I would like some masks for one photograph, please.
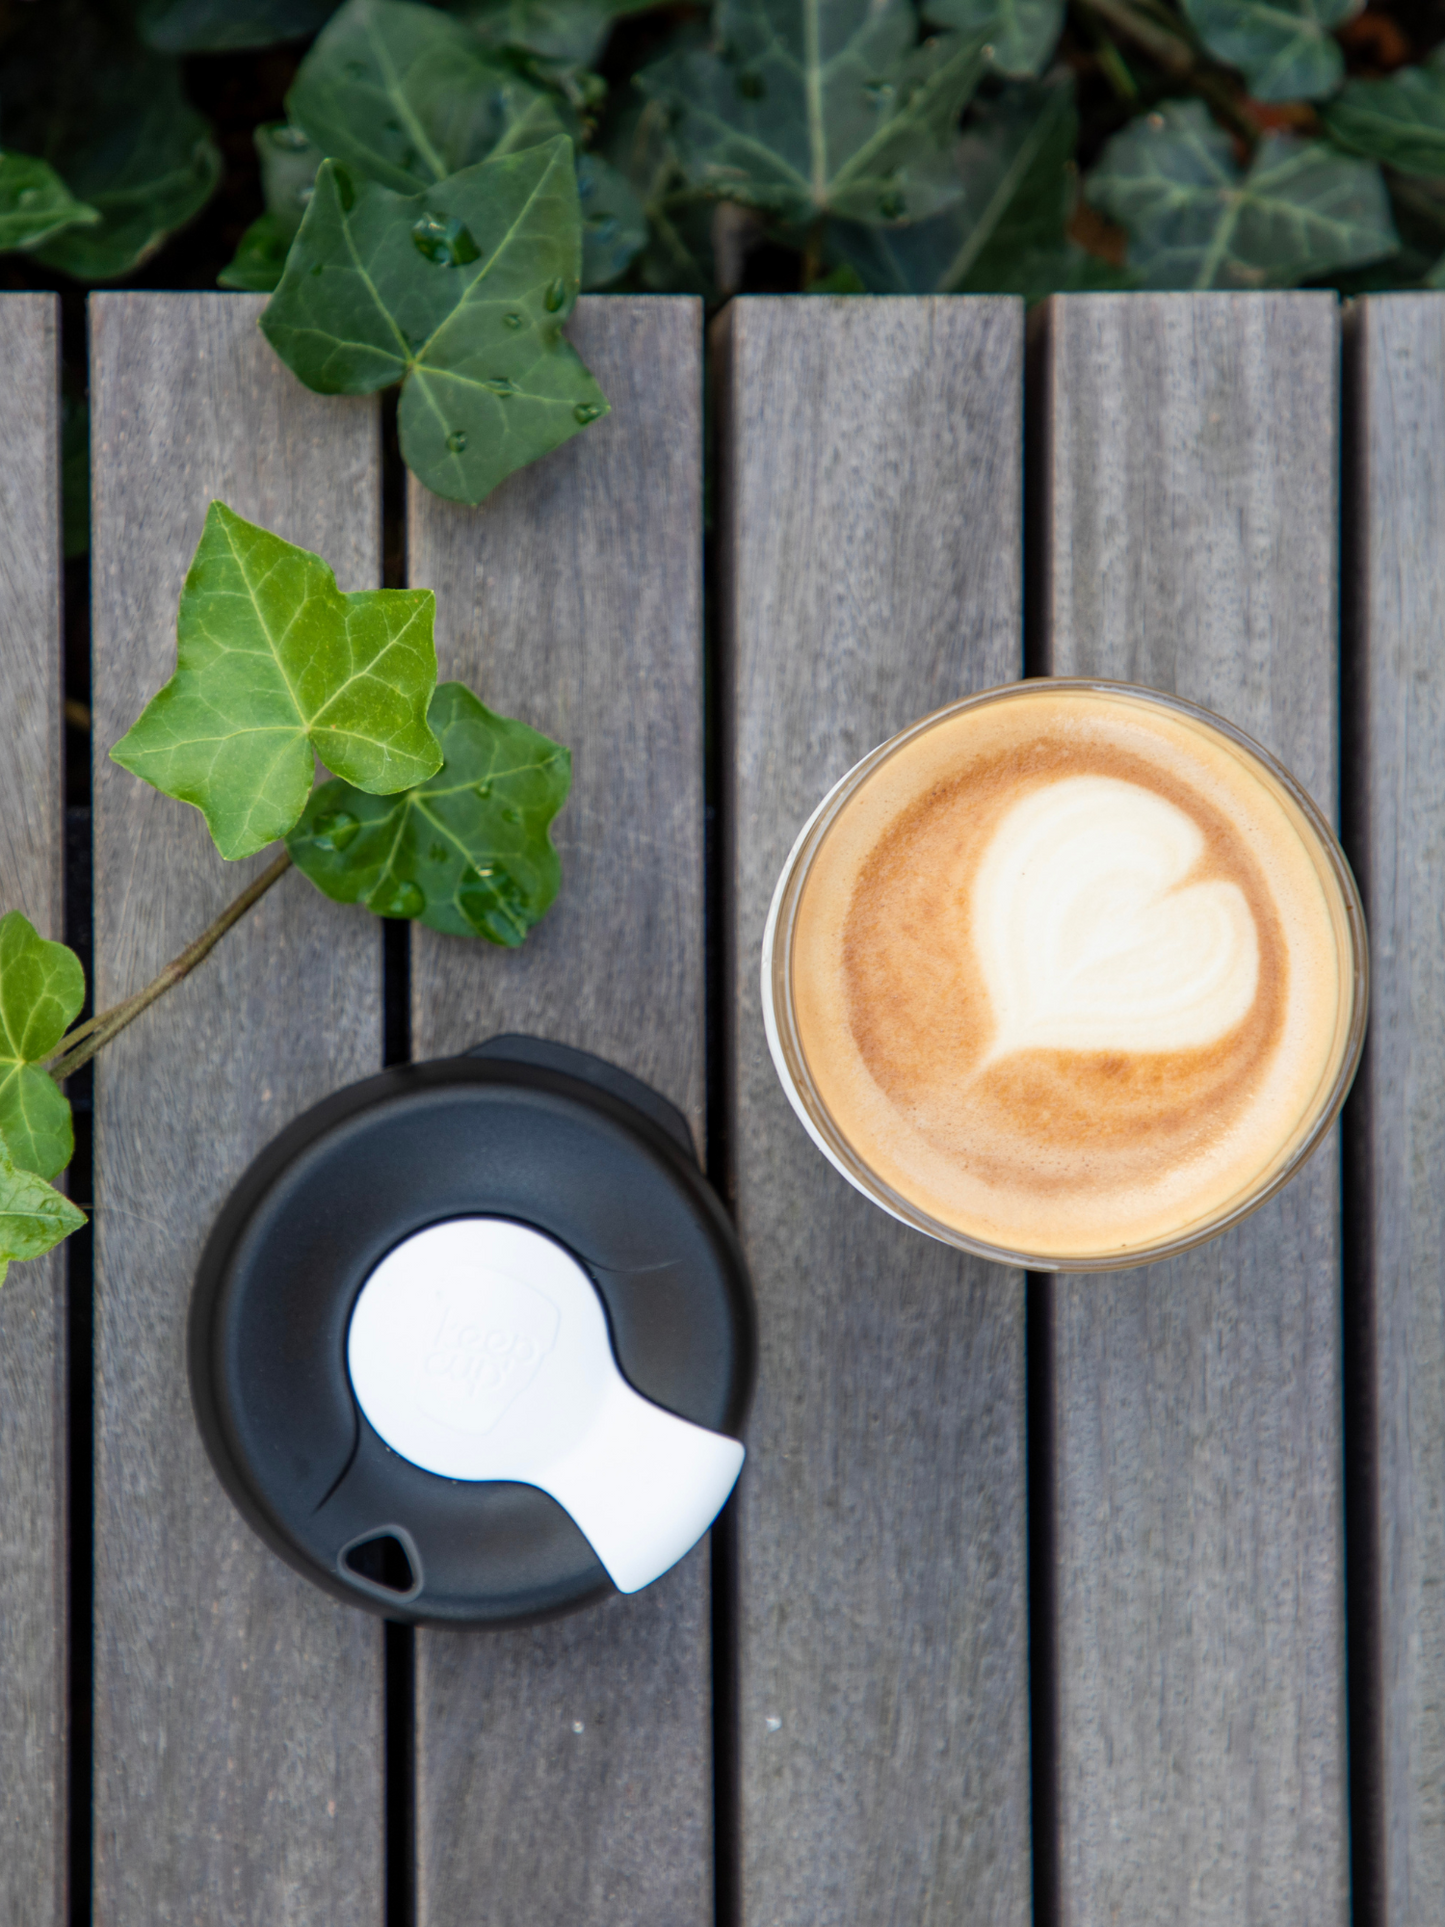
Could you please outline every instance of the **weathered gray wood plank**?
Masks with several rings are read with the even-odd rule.
[[[65,1263],[63,1251],[13,1268],[0,1294],[0,1920],[59,1922],[66,1914],[67,1554],[65,1520]],[[5,755],[0,760],[0,912],[19,909],[45,938],[62,938],[63,797],[61,759],[61,647],[59,465],[59,303],[51,294],[11,294],[0,297],[0,530],[0,675],[6,727]]]
[[[106,1927],[382,1920],[382,1635],[378,1621],[328,1599],[276,1559],[244,1526],[210,1470],[191,1412],[184,1361],[184,1326],[195,1262],[215,1211],[252,1155],[289,1119],[330,1090],[380,1065],[380,929],[370,917],[332,905],[291,872],[232,933],[205,965],[97,1058],[95,1749],[95,1918]],[[281,365],[254,326],[262,301],[244,296],[115,294],[92,300],[93,598],[97,997],[102,1006],[137,988],[210,921],[266,859],[228,866],[215,854],[201,818],[108,762],[107,751],[174,667],[176,599],[211,497],[328,557],[344,589],[378,583],[380,446],[376,403],[311,397]]]
[[[1333,1135],[1302,1177],[1237,1231],[1178,1260],[1119,1276],[1061,1279],[1053,1289],[1062,1920],[1066,1923],[1343,1923],[1349,1900],[1345,1785],[1338,1147]],[[1045,571],[1040,611],[1052,673],[1119,677],[1178,692],[1227,716],[1279,755],[1329,811],[1336,791],[1338,320],[1331,294],[1056,299],[1044,318],[1040,465],[1044,527],[1032,532]]]
[[[489,704],[538,726],[573,748],[574,788],[556,831],[565,880],[558,903],[518,953],[419,931],[413,952],[413,1047],[419,1058],[459,1049],[504,1029],[580,1044],[642,1075],[689,1114],[700,1140],[703,1111],[702,936],[701,307],[689,299],[586,299],[569,332],[614,405],[611,417],[506,484],[477,512],[454,507],[412,485],[409,512],[409,577],[437,591],[440,674],[466,679]],[[424,1631],[417,1635],[418,1895],[421,1927],[456,1927],[476,1919],[482,1895],[488,1927],[685,1927],[712,1919],[712,1804],[708,1549],[704,1545],[655,1587],[573,1619],[511,1634]]]
[[[1445,1166],[1445,953],[1445,662],[1440,645],[1445,615],[1445,314],[1433,296],[1397,295],[1363,302],[1354,321],[1351,361],[1355,464],[1345,483],[1357,572],[1350,637],[1353,763],[1345,771],[1354,859],[1367,906],[1372,942],[1372,1033],[1349,1117],[1362,1290],[1374,1342],[1365,1351],[1365,1403],[1375,1435],[1360,1442],[1375,1484],[1362,1525],[1373,1541],[1360,1553],[1376,1562],[1377,1597],[1369,1626],[1378,1726],[1361,1737],[1380,1747],[1371,1823],[1378,1927],[1410,1927],[1437,1914],[1445,1881],[1445,1460],[1445,1202],[1439,1177]]]
[[[772,888],[796,832],[829,785],[881,738],[957,695],[1019,676],[1022,313],[1014,301],[840,300],[736,300],[719,321],[720,698],[729,904],[731,1148],[738,1220],[756,1279],[761,1330],[760,1383],[738,1521],[742,1920],[750,1927],[1026,1922],[1030,1913],[1023,1279],[974,1261],[895,1224],[850,1189],[809,1144],[775,1080],[763,1036],[757,979],[760,939]]]

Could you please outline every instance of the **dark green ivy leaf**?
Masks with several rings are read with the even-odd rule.
[[[315,177],[323,155],[300,128],[284,121],[261,124],[254,130],[253,139],[260,167],[265,211],[290,238],[295,235],[314,191]]]
[[[1336,91],[1344,74],[1343,52],[1331,32],[1358,13],[1365,0],[1184,0],[1185,12],[1211,54],[1243,72],[1253,97],[1261,101],[1314,100]]]
[[[358,183],[332,161],[324,164],[279,288],[260,321],[277,352],[309,387],[324,393],[367,393],[402,380],[399,416],[401,451],[409,467],[434,492],[475,505],[512,471],[544,454],[608,411],[604,396],[560,331],[578,292],[581,264],[581,221],[570,142],[562,140],[483,162],[415,196],[400,196],[374,183]]]
[[[490,712],[464,685],[452,681],[438,686],[428,720],[441,743],[445,762],[435,776],[396,797],[379,800],[336,780],[318,788],[287,844],[294,861],[319,889],[338,902],[363,902],[379,915],[415,919],[444,934],[479,937],[516,947],[555,899],[561,868],[547,829],[569,792],[570,751],[526,725]]]
[[[967,35],[982,35],[987,42],[988,57],[994,69],[1010,77],[1036,76],[1047,66],[1063,28],[1064,0],[926,0],[923,10],[929,20]]]
[[[312,35],[336,9],[337,0],[143,0],[136,20],[145,42],[163,53],[181,54],[257,48]]]
[[[295,826],[312,788],[316,758],[363,788],[389,794],[438,769],[441,753],[424,720],[436,680],[433,594],[428,590],[339,591],[328,563],[213,502],[179,602],[177,671],[111,752],[112,759],[164,792],[202,810],[221,855],[232,860],[253,854]]]
[[[8,152],[0,154],[0,252],[32,249],[71,227],[96,224],[102,219],[96,209],[76,200],[58,174],[45,161],[26,155]]]
[[[1058,290],[1119,286],[1126,278],[1065,241],[1075,191],[1071,161],[1078,130],[1071,77],[1064,73],[1047,83],[1010,88],[995,99],[976,103],[953,155],[962,194],[946,211],[927,221],[885,228],[838,222],[830,231],[830,241],[874,292],[1011,292],[1034,299]]]
[[[922,219],[958,196],[950,155],[955,123],[987,67],[982,36],[943,36],[917,47],[917,18],[908,0],[724,0],[715,17],[715,41],[708,51],[673,54],[638,75],[638,85],[673,113],[672,138],[688,183],[716,196],[768,210],[801,227],[824,215],[864,221]]]
[[[285,121],[260,124],[252,134],[261,170],[265,211],[243,233],[234,258],[218,277],[219,286],[247,291],[271,293],[279,284],[288,252],[314,190],[315,176],[323,156],[300,129]]]
[[[1398,245],[1383,181],[1376,166],[1347,158],[1323,144],[1276,136],[1263,139],[1247,175],[1240,172],[1229,137],[1213,123],[1202,103],[1171,101],[1112,138],[1086,184],[1087,199],[1130,232],[1130,261],[1147,287],[1164,289],[1285,287],[1388,254]]]
[[[1347,82],[1338,98],[1322,111],[1322,120],[1331,137],[1350,150],[1388,164],[1405,173],[1428,176],[1445,176],[1445,48],[1440,48],[1423,67],[1403,68],[1385,80],[1354,80]]]
[[[589,153],[578,156],[575,168],[582,216],[582,261],[581,284],[584,289],[604,287],[619,277],[648,242],[648,218],[642,204],[625,177],[598,156]]]
[[[243,232],[235,255],[217,277],[218,285],[224,288],[246,292],[271,293],[280,284],[293,235],[275,215],[264,213]]]
[[[92,224],[69,227],[34,250],[47,265],[87,281],[119,279],[144,262],[209,199],[220,177],[221,161],[207,122],[183,97],[177,63],[149,53],[132,53],[90,67],[81,62],[65,84],[64,96],[41,115],[39,101],[27,119],[41,118],[45,124],[47,157],[64,176],[71,192],[94,208],[99,218]]]
[[[70,1163],[74,1148],[70,1107],[54,1080],[38,1066],[51,1055],[81,1008],[85,994],[84,974],[77,956],[63,944],[43,940],[23,915],[14,911],[0,917],[0,1140],[18,1167],[48,1180]]]
[[[690,186],[672,140],[670,110],[659,100],[646,100],[627,107],[612,125],[606,151],[611,165],[627,180],[644,210],[648,231],[647,242],[636,262],[636,273],[644,286],[658,292],[698,294],[711,304],[718,299],[712,241],[712,222],[718,206],[705,190]]]
[[[566,133],[556,98],[522,78],[513,68],[488,56],[466,24],[432,8],[392,0],[347,0],[308,52],[286,101],[290,119],[324,155],[399,193],[415,194],[420,186],[445,179],[490,154],[516,152]]]
[[[44,263],[84,281],[104,281],[126,276],[158,250],[172,232],[194,216],[209,199],[220,178],[222,164],[207,121],[184,99],[177,62],[155,55],[143,54],[105,65],[86,77],[87,92],[76,94],[53,126],[56,151],[52,154],[73,193],[96,210],[101,219],[93,225],[70,228],[35,250]]]
[[[0,1142],[0,1283],[4,1282],[11,1261],[32,1259],[44,1254],[86,1223],[84,1213],[37,1175],[19,1166]]]
[[[570,67],[588,67],[600,54],[616,18],[658,5],[658,0],[470,0],[456,9],[486,46],[513,49]]]

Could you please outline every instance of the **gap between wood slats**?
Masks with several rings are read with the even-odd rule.
[[[1054,1308],[1053,1279],[1044,1272],[1026,1276],[1026,1433],[1032,1889],[1034,1927],[1059,1927],[1061,1905],[1059,1883],[1059,1704],[1055,1505]],[[1048,546],[1047,523],[1045,387],[1048,350],[1046,315],[1040,307],[1029,319],[1026,331],[1024,415],[1023,568],[1024,676],[1029,679],[1047,674],[1044,623]]]
[[[415,1927],[415,1632],[410,1624],[387,1620],[384,1634],[383,1729],[384,1735],[385,1927]],[[397,390],[384,397],[382,417],[382,485],[381,492],[383,587],[394,589],[406,587],[406,480],[397,431]],[[412,1060],[410,939],[411,925],[403,919],[383,921],[383,1065],[407,1064]]]
[[[1384,1927],[1381,1790],[1379,1530],[1375,1326],[1370,1276],[1369,1144],[1363,1073],[1345,1110],[1342,1129],[1343,1374],[1346,1535],[1346,1595],[1352,1927]],[[1348,856],[1359,871],[1367,833],[1364,762],[1367,753],[1364,598],[1367,549],[1363,519],[1366,512],[1363,319],[1358,303],[1345,310],[1341,404],[1341,734],[1340,835]]]
[[[705,519],[703,579],[704,817],[704,1009],[706,1172],[732,1218],[737,1217],[728,1177],[734,1167],[730,1128],[732,1094],[728,1030],[730,967],[726,896],[728,818],[723,772],[733,754],[727,705],[720,700],[718,568],[720,562],[715,513]],[[714,1927],[742,1927],[741,1868],[741,1755],[739,1742],[737,1501],[732,1495],[710,1533],[711,1609]],[[720,486],[717,435],[704,436],[704,502],[717,503]],[[717,402],[713,357],[704,353],[709,413]]]

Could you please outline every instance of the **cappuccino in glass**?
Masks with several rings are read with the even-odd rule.
[[[1046,1268],[1103,1269],[1161,1257],[1221,1231],[1277,1189],[1316,1145],[1346,1094],[1363,1039],[1366,955],[1358,893],[1328,825],[1303,790],[1257,744],[1190,703],[1127,685],[1036,680],[967,699],[906,730],[844,777],[803,832],[778,887],[764,950],[764,1007],[773,1054],[789,1096],[816,1142],[851,1181],[898,1217],[963,1248]]]

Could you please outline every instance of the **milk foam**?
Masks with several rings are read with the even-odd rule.
[[[1063,777],[1017,803],[1004,815],[979,866],[972,892],[972,928],[997,1025],[985,1064],[1015,1050],[1045,1048],[1072,1051],[1183,1051],[1212,1045],[1247,1017],[1255,999],[1259,968],[1258,934],[1247,900],[1238,885],[1224,879],[1186,881],[1205,853],[1204,838],[1191,818],[1156,792],[1105,775]]]

